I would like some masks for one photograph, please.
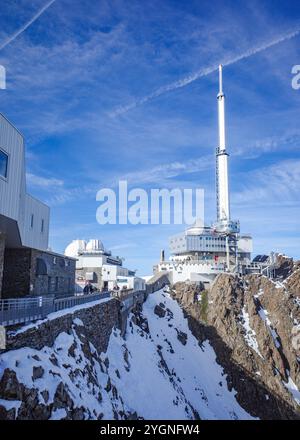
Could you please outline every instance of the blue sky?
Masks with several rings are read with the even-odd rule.
[[[300,4],[295,1],[172,1],[56,0],[30,27],[0,51],[0,63],[7,69],[7,90],[0,90],[0,110],[25,134],[27,151],[28,191],[49,204],[51,208],[50,245],[60,253],[73,238],[100,238],[113,253],[125,257],[127,265],[142,275],[150,273],[162,247],[166,249],[169,235],[182,231],[182,226],[116,225],[99,226],[96,221],[96,191],[104,187],[115,187],[120,179],[127,179],[132,187],[151,188],[205,188],[205,215],[207,223],[215,219],[214,180],[214,152],[217,145],[217,72],[202,76],[202,71],[237,58],[265,45],[271,47],[224,67],[224,84],[227,100],[227,140],[230,157],[232,216],[241,220],[242,231],[253,235],[255,252],[281,251],[295,257],[300,258],[299,218],[300,158],[300,90],[291,89],[292,66],[300,63],[300,34],[276,44],[269,44],[300,29]],[[47,4],[47,0],[2,0],[0,16],[0,46]]]

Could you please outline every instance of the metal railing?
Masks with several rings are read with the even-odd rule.
[[[55,312],[102,299],[111,297],[109,292],[104,292],[102,293],[98,293],[79,296],[74,296],[63,298],[56,298],[52,295],[38,297],[34,297],[10,299],[5,299],[0,301],[0,325],[9,326],[31,322],[37,320],[46,318],[50,313]]]
[[[110,292],[106,291],[108,292],[96,293],[87,295],[70,297],[55,299],[54,302],[54,311],[57,311],[91,302],[110,297]]]

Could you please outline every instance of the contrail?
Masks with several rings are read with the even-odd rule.
[[[150,94],[136,100],[125,106],[122,106],[109,113],[109,116],[114,117],[125,113],[132,109],[171,91],[184,87],[196,80],[218,70],[219,63],[208,67],[204,68],[174,82],[159,88]],[[293,31],[282,35],[257,47],[251,48],[239,55],[233,58],[223,60],[221,63],[224,66],[228,66],[242,60],[250,57],[269,48],[287,40],[289,40],[300,34],[300,28],[298,28]]]
[[[21,34],[30,26],[47,10],[56,0],[52,0],[49,2],[34,15],[30,21],[29,21],[11,36],[7,39],[1,44],[0,45],[0,51],[13,41]]]

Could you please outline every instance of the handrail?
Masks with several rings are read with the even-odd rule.
[[[110,297],[110,293],[108,292],[97,293],[79,296],[71,296],[63,298],[57,298],[53,295],[34,297],[15,298],[0,300],[0,325],[7,326],[20,324],[45,318],[50,313],[73,307],[79,305]]]

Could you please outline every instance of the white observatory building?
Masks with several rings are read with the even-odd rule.
[[[169,243],[171,258],[166,262],[164,258],[164,252],[161,253],[161,260],[158,265],[154,266],[154,273],[165,271],[169,273],[172,283],[188,281],[210,283],[221,272],[242,272],[251,264],[252,236],[240,234],[240,222],[231,219],[228,163],[229,156],[226,148],[225,117],[225,96],[223,90],[222,65],[219,65],[219,92],[217,96],[218,106],[218,146],[216,150],[216,192],[217,220],[210,226],[204,226],[197,222],[182,233],[170,237]]]
[[[97,239],[92,239],[87,241],[78,239],[71,242],[65,250],[65,255],[76,259],[76,287],[77,293],[81,292],[87,283],[99,290],[112,290],[117,286],[121,289],[125,289],[136,291],[145,290],[145,281],[136,275],[135,271],[127,268],[123,266],[123,259],[118,256],[113,256],[111,252],[105,248],[101,240]]]

